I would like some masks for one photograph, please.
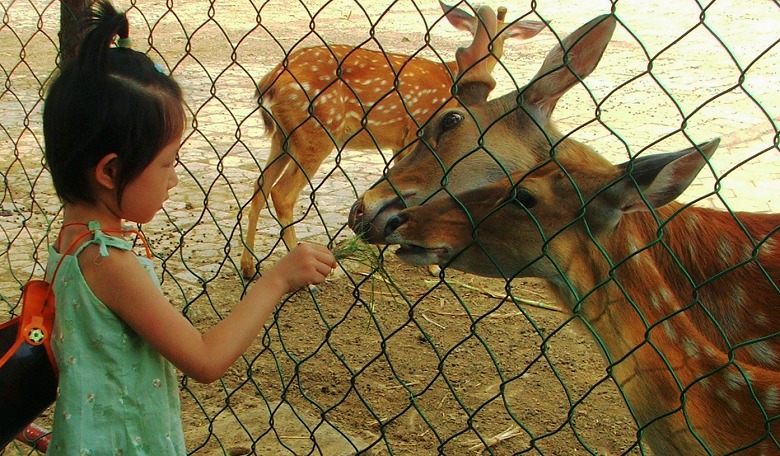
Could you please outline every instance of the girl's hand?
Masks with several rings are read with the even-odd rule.
[[[265,278],[279,282],[285,293],[291,293],[309,285],[316,285],[322,283],[326,278],[337,266],[335,258],[330,250],[323,246],[307,243],[300,243],[271,267],[265,274]]]

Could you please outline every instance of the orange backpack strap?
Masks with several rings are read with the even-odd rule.
[[[63,252],[49,281],[43,280],[30,280],[24,286],[22,292],[22,311],[19,317],[19,329],[14,346],[0,358],[0,367],[14,354],[19,343],[25,342],[31,346],[44,345],[49,359],[56,374],[58,375],[58,367],[51,348],[50,336],[54,325],[55,305],[55,300],[53,292],[53,285],[58,271],[65,257],[71,253],[85,238],[94,233],[95,229],[91,229],[76,238]],[[151,251],[143,234],[138,229],[121,229],[119,230],[100,230],[107,234],[134,234],[140,238],[145,248],[147,258],[152,259]]]

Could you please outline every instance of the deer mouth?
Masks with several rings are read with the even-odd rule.
[[[395,253],[403,262],[417,266],[424,266],[444,263],[448,257],[449,248],[443,246],[433,247],[427,247],[415,244],[401,244]]]

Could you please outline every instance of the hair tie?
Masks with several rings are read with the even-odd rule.
[[[130,48],[133,41],[129,38],[118,38],[116,41],[116,45],[117,47],[126,48]]]
[[[154,63],[154,68],[160,73],[164,75],[167,75],[167,73],[164,66],[159,63],[155,62]]]

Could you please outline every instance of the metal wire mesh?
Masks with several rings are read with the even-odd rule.
[[[639,430],[588,336],[573,330],[578,319],[556,309],[542,282],[479,279],[452,271],[437,279],[400,264],[388,251],[372,266],[345,262],[343,274],[318,289],[300,292],[283,301],[260,339],[217,384],[203,385],[182,378],[183,415],[187,444],[192,454],[532,454],[650,454],[638,441]],[[269,150],[254,92],[259,79],[296,47],[342,43],[448,60],[470,37],[442,22],[439,6],[429,1],[251,1],[164,3],[138,0],[115,6],[128,9],[134,46],[162,64],[183,86],[191,122],[183,140],[179,187],[163,213],[143,228],[157,258],[166,294],[196,326],[206,328],[226,314],[245,288],[239,266],[248,202]],[[594,16],[613,11],[622,24],[598,69],[560,101],[554,117],[562,131],[588,144],[614,162],[624,161],[639,152],[676,150],[696,141],[722,136],[722,150],[681,199],[730,210],[777,211],[778,129],[777,61],[780,53],[780,6],[771,0],[746,4],[731,0],[670,2],[617,0],[613,2],[528,2],[509,5],[509,16],[548,22],[548,29],[529,41],[507,42],[502,63],[495,73],[498,95],[525,84],[557,40]],[[3,179],[0,200],[0,310],[6,318],[17,313],[22,283],[42,275],[46,249],[57,235],[60,207],[42,159],[41,109],[47,83],[58,62],[61,3],[47,0],[2,0],[0,32],[0,175]],[[388,167],[388,152],[344,150],[332,153],[304,191],[295,209],[299,238],[334,244],[349,236],[344,227],[349,207]],[[261,267],[284,251],[278,219],[267,209],[261,216],[255,255]],[[26,447],[13,447],[10,454],[36,453]]]

